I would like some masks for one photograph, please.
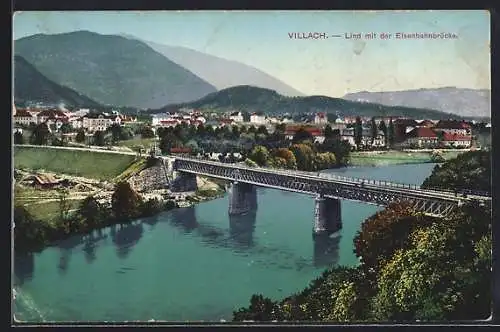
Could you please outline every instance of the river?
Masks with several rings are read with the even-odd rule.
[[[342,200],[342,213],[343,229],[330,239],[314,242],[312,232],[314,200],[310,196],[268,189],[258,188],[258,212],[246,216],[228,218],[228,196],[192,207],[173,210],[123,227],[112,227],[94,232],[88,236],[76,236],[56,246],[49,247],[39,253],[16,258],[14,279],[17,296],[14,305],[14,312],[18,320],[35,322],[48,321],[145,321],[152,319],[170,321],[207,321],[232,320],[232,310],[248,305],[252,294],[259,293],[274,299],[280,299],[304,288],[327,268],[334,265],[355,265],[358,261],[353,252],[353,239],[362,222],[381,208],[375,206]],[[414,164],[377,167],[357,167],[325,171],[350,176],[419,184],[432,172],[434,164]]]

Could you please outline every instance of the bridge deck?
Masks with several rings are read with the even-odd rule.
[[[251,167],[239,164],[229,164],[194,158],[176,157],[174,163],[174,169],[179,171],[198,174],[223,179],[248,183],[259,186],[314,195],[321,194],[327,197],[352,200],[383,206],[393,202],[406,201],[413,201],[416,209],[431,215],[444,215],[465,201],[476,200],[489,204],[491,197],[480,195],[468,195],[467,198],[458,196],[454,192],[423,189],[418,186],[370,179],[351,178],[330,174],[261,168],[262,167]]]

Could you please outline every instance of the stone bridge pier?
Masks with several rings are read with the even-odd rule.
[[[231,184],[229,191],[229,215],[240,215],[257,209],[257,198],[256,187],[252,185],[247,183],[243,183],[236,181]]]
[[[172,192],[180,192],[195,191],[198,189],[197,186],[197,178],[196,174],[184,172],[174,172],[174,179],[171,181],[170,188]]]
[[[315,199],[315,207],[314,220],[313,235],[317,235],[330,234],[334,233],[338,231],[342,228],[341,211],[341,201],[338,199],[327,198],[322,195],[318,195]]]

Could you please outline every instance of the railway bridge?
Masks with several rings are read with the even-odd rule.
[[[455,208],[468,201],[476,200],[483,204],[491,204],[491,197],[489,193],[468,191],[466,196],[455,192],[442,190],[424,189],[414,185],[367,179],[347,177],[337,175],[308,172],[272,169],[235,164],[231,164],[190,157],[175,157],[171,162],[170,168],[175,179],[171,184],[171,190],[176,191],[189,191],[196,190],[196,174],[230,181],[231,185],[229,192],[229,215],[243,214],[257,208],[256,186],[276,189],[306,194],[315,197],[315,206],[313,234],[334,233],[342,228],[340,200],[348,200],[383,206],[396,202],[409,201],[416,210],[428,215],[442,217],[447,215]]]

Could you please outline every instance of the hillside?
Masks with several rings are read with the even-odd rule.
[[[172,105],[168,105],[160,109],[152,110],[148,111],[152,113],[159,113],[182,107],[195,108],[199,109],[224,111],[237,109],[243,111],[260,111],[271,114],[282,113],[286,112],[293,114],[308,112],[323,111],[344,116],[405,116],[417,118],[431,118],[435,119],[452,118],[456,118],[457,116],[433,110],[412,108],[396,106],[385,106],[376,104],[355,102],[342,99],[323,96],[293,97],[287,97],[279,94],[272,90],[248,86],[237,86],[212,93],[194,102]]]
[[[14,56],[14,99],[16,104],[22,105],[28,103],[42,103],[46,105],[57,105],[62,104],[73,107],[99,107],[98,103],[91,99],[69,88],[57,84],[43,76],[39,71],[23,58],[20,56]]]
[[[103,35],[86,31],[50,35],[39,34],[15,40],[15,54],[21,55],[49,79],[57,83],[74,89],[105,105],[128,106],[142,108],[149,108],[160,107],[167,104],[192,101],[215,91],[217,89],[194,74],[169,60],[142,42],[112,35]]]
[[[232,61],[221,58],[183,47],[178,47],[165,45],[143,40],[141,40],[152,48],[172,61],[197,75],[199,77],[213,85],[219,90],[240,85],[249,85],[274,90],[283,95],[288,96],[303,96],[304,94],[291,87],[274,77],[258,69],[236,61]],[[130,39],[136,37],[126,36]]]
[[[355,101],[363,101],[382,104],[391,106],[398,105],[409,107],[424,108],[434,109],[455,114],[462,116],[487,117],[491,117],[490,104],[490,90],[478,90],[449,87],[444,88],[385,92],[364,92],[351,93],[344,96],[344,99]]]

